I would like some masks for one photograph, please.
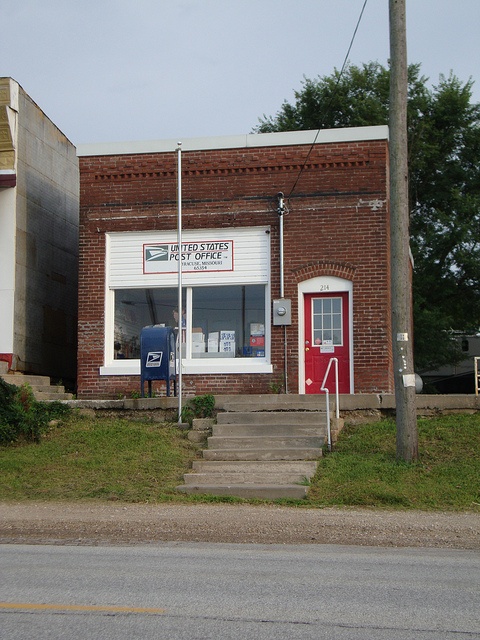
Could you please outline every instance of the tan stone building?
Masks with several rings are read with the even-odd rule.
[[[0,78],[0,360],[6,362],[11,370],[41,374],[74,382],[76,374],[76,345],[78,234],[78,196],[79,174],[75,147],[12,78]]]

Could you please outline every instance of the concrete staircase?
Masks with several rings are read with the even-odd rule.
[[[28,375],[17,372],[8,372],[8,366],[6,362],[0,362],[0,377],[4,379],[9,384],[17,386],[21,386],[25,384],[29,385],[32,389],[35,398],[39,401],[66,400],[71,400],[74,395],[65,392],[65,388],[61,385],[52,385],[49,377],[40,375]]]
[[[266,499],[286,498],[303,499],[307,494],[309,480],[315,473],[326,435],[326,415],[324,411],[234,411],[217,414],[217,424],[213,426],[213,435],[207,439],[209,449],[203,450],[203,459],[194,461],[192,471],[184,475],[185,484],[176,488],[181,491],[187,493],[231,496]]]

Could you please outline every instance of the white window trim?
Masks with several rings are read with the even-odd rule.
[[[271,315],[269,311],[271,294],[270,285],[271,275],[269,258],[268,263],[268,279],[265,283],[265,358],[232,358],[226,359],[188,358],[182,359],[182,374],[206,375],[213,374],[249,374],[253,373],[264,374],[273,374],[273,366],[271,362]],[[114,311],[115,289],[110,287],[109,269],[110,235],[106,234],[105,254],[107,258],[105,262],[105,282],[104,365],[99,368],[99,376],[141,376],[140,360],[115,360],[113,343],[114,327]],[[190,284],[186,287],[187,317],[191,317],[191,312],[192,288]],[[240,284],[260,284],[257,282],[243,282]],[[187,337],[191,332],[191,328],[187,332]]]
[[[231,361],[219,360],[212,359],[212,361],[202,359],[194,360],[188,360],[184,359],[182,373],[187,374],[197,374],[201,375],[218,374],[249,374],[253,373],[262,374],[273,372],[273,366],[264,361],[259,363],[253,358],[232,358]],[[113,363],[100,367],[99,372],[101,376],[140,376],[140,360],[132,360],[128,361],[114,361]]]

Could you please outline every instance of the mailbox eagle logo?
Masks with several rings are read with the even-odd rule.
[[[145,246],[144,250],[145,254],[145,261],[149,262],[168,261],[169,253],[169,245],[165,244],[166,245],[155,245]]]
[[[152,351],[147,353],[146,363],[145,366],[148,367],[160,367],[161,365],[163,353],[162,351]]]

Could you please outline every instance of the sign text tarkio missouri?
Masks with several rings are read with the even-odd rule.
[[[224,240],[222,241],[207,241],[182,243],[182,270],[187,272],[206,271],[233,271],[233,240]],[[178,243],[143,244],[143,257],[144,273],[151,274],[176,272],[178,270],[179,250]]]

